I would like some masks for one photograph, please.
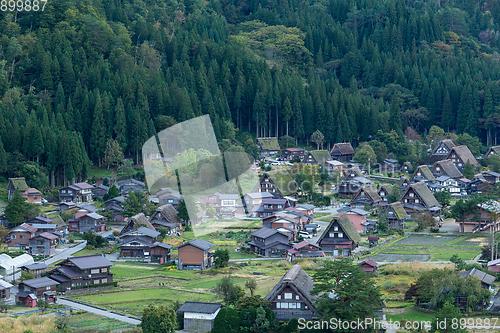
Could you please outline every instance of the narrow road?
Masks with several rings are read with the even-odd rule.
[[[66,259],[75,253],[85,248],[87,242],[86,240],[84,241],[79,243],[73,247],[65,249],[65,250],[59,253],[58,253],[47,259],[40,261],[48,265],[49,265],[58,261]]]
[[[103,316],[132,324],[137,325],[141,323],[141,321],[127,316],[122,314],[115,313],[105,309],[99,308],[92,306],[86,305],[69,300],[58,297],[57,304],[61,304],[78,310],[82,310]]]

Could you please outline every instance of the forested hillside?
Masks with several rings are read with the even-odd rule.
[[[43,12],[0,12],[0,172],[9,177],[25,172],[26,165],[46,173],[54,186],[86,177],[90,161],[100,164],[108,138],[116,139],[126,154],[137,156],[145,140],[172,124],[205,114],[210,115],[222,149],[252,149],[251,136],[290,136],[305,142],[317,128],[324,134],[326,142],[363,141],[370,136],[395,130],[400,140],[407,125],[424,134],[433,124],[446,130],[478,136],[486,145],[495,141],[500,120],[500,56],[498,52],[500,3],[492,1],[327,0],[321,1],[287,0],[213,1],[99,0],[49,0]]]

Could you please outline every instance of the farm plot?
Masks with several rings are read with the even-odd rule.
[[[416,245],[430,245],[428,246],[437,245],[442,245],[451,241],[455,240],[457,237],[449,236],[428,236],[412,235],[410,236],[405,238],[395,243],[397,244]]]
[[[384,261],[403,261],[407,262],[420,261],[448,261],[455,253],[460,258],[467,260],[471,260],[481,253],[481,244],[485,243],[484,237],[466,236],[459,237],[434,235],[412,235],[389,245],[376,253],[370,256],[370,259]]]

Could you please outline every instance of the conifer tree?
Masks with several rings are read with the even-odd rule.
[[[99,162],[98,163],[101,167],[101,160],[104,154],[106,142],[106,131],[104,119],[103,114],[103,109],[100,97],[98,94],[96,101],[96,105],[94,111],[94,116],[92,126],[92,130],[90,142],[91,155],[94,160]]]

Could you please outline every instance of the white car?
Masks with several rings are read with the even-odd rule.
[[[311,234],[303,232],[299,232],[299,237],[304,237],[302,238],[309,239],[314,237]]]
[[[280,165],[280,162],[273,162],[269,164],[272,166],[276,166]]]

